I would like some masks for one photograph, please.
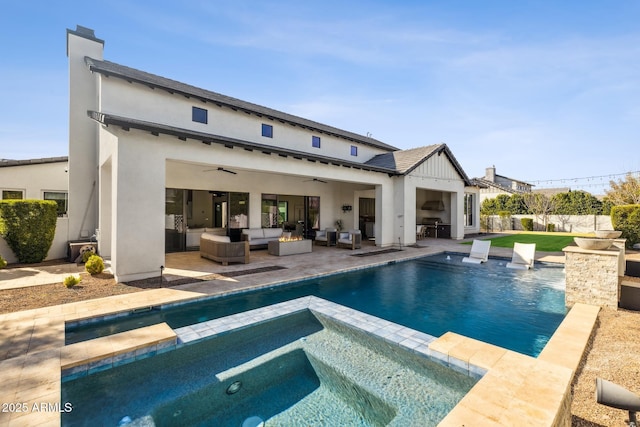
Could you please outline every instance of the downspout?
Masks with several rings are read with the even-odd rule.
[[[95,193],[96,181],[97,180],[93,180],[92,188],[90,196],[87,203],[79,231],[80,234],[81,234],[85,224],[87,215],[88,215],[88,211]],[[80,239],[81,235],[78,235],[78,239]]]

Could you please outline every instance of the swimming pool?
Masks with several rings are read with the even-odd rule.
[[[117,425],[121,422],[131,426],[244,426],[247,420],[265,420],[267,425],[296,425],[403,426],[410,425],[435,426],[475,384],[477,377],[463,374],[425,357],[425,348],[412,350],[399,344],[406,340],[427,343],[431,337],[314,297],[279,304],[286,307],[257,309],[241,318],[259,319],[223,332],[212,332],[234,320],[227,318],[204,322],[213,329],[199,338],[187,339],[189,326],[176,331],[181,338],[178,348],[62,382],[62,400],[73,404],[74,411],[62,414],[62,426],[99,425]],[[389,328],[398,334],[395,338],[378,335]]]
[[[434,336],[450,331],[532,356],[538,355],[566,314],[564,299],[564,273],[562,265],[536,264],[536,269],[525,271],[506,269],[505,260],[493,259],[479,266],[461,263],[462,254],[441,254],[367,269],[312,279],[286,285],[188,304],[160,309],[98,323],[69,326],[66,335],[67,344],[156,323],[167,322],[173,329],[308,295],[314,295]]]

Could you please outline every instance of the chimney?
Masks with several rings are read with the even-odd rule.
[[[95,35],[94,30],[80,25],[76,25],[76,30],[67,29],[67,56],[69,56],[69,48],[70,36],[76,36],[88,40],[95,42],[101,45],[99,49],[101,53],[104,46],[104,40],[98,39]],[[100,54],[100,58],[94,58],[97,59],[102,59],[102,54]]]
[[[87,110],[99,111],[99,76],[91,72],[85,62],[87,56],[97,60],[103,60],[104,41],[95,37],[94,30],[78,25],[76,30],[67,29],[67,53],[69,68],[69,145],[68,176],[69,184],[68,235],[71,240],[87,238],[92,235],[97,227],[97,200],[96,190],[98,163],[98,125],[87,117]]]
[[[495,165],[491,166],[493,167],[486,168],[485,174],[485,178],[486,180],[491,182],[495,182],[496,170]]]

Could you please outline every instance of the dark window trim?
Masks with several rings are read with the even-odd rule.
[[[273,138],[273,125],[271,125],[263,123],[262,126],[262,136],[264,137]]]
[[[350,150],[351,154],[351,156],[357,156],[358,154],[358,147],[353,145],[352,145]]]
[[[192,121],[195,122],[206,124],[208,123],[208,110],[194,106],[192,108]]]
[[[317,148],[321,148],[321,138],[318,136],[312,136],[312,147]]]

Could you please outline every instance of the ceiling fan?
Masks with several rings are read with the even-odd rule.
[[[313,179],[306,180],[303,182],[318,182],[326,184],[328,182],[317,178],[313,178]]]
[[[224,168],[223,167],[219,167],[216,169],[211,169],[203,170],[203,172],[216,171],[220,171],[236,175],[238,173]]]

